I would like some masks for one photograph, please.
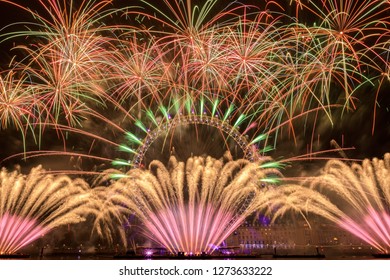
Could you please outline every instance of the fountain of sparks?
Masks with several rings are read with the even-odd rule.
[[[46,234],[53,229],[62,225],[74,223],[78,223],[84,220],[83,216],[89,213],[89,205],[90,199],[88,194],[89,186],[83,181],[78,179],[73,180],[66,176],[55,176],[46,174],[46,171],[40,167],[36,167],[26,176],[23,175],[16,171],[10,172],[3,168],[0,173],[0,255],[7,255],[14,254],[20,249]]]
[[[359,238],[376,249],[381,253],[388,254],[390,251],[390,153],[386,153],[383,160],[375,158],[371,160],[365,159],[362,164],[354,163],[351,166],[338,160],[330,160],[326,165],[324,169],[323,174],[311,180],[309,187],[291,186],[282,187],[276,192],[274,192],[273,205],[278,205],[274,214],[274,219],[289,210],[294,210],[303,214],[309,212],[319,215],[331,221]]]
[[[109,214],[102,214],[97,220],[98,231],[102,231],[99,219],[107,221],[107,217],[120,216],[117,212],[121,210],[124,215],[134,213],[143,223],[145,235],[172,253],[183,252],[188,255],[206,253],[210,254],[251,214],[257,211],[260,205],[265,203],[265,194],[268,188],[267,183],[271,177],[279,175],[278,169],[272,167],[268,158],[264,158],[256,163],[245,159],[233,160],[226,154],[223,158],[218,160],[210,157],[191,157],[185,162],[180,162],[172,155],[167,166],[156,160],[151,162],[148,170],[138,168],[130,170],[124,177],[113,183],[111,187],[106,189],[106,200],[103,208]],[[111,211],[107,211],[108,205],[112,206]]]

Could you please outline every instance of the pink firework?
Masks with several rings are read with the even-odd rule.
[[[340,221],[338,225],[361,239],[375,248],[382,252],[389,253],[390,243],[390,216],[388,212],[380,212],[370,207],[367,210],[367,214],[363,218],[363,223],[357,222],[348,217]]]
[[[323,217],[333,222],[340,227],[346,230],[382,253],[389,253],[390,249],[390,214],[389,210],[390,202],[390,154],[386,153],[383,160],[375,158],[373,160],[365,159],[362,164],[354,163],[351,166],[339,160],[330,160],[325,167],[322,175],[310,180],[310,187],[294,186],[281,187],[275,192],[270,200],[274,206],[278,205],[274,218],[284,214],[286,211],[293,210],[303,214],[310,212]]]
[[[32,169],[29,174],[25,176],[16,171],[9,172],[3,168],[0,172],[0,254],[13,254],[23,247],[55,228],[64,225],[74,223],[78,223],[84,220],[84,216],[90,214],[91,200],[88,194],[89,186],[83,181],[78,179],[72,180],[66,176],[55,176],[47,174],[40,166]]]
[[[143,224],[143,230],[145,235],[174,254],[180,252],[188,254],[212,253],[242,222],[247,217],[258,210],[260,205],[266,204],[266,197],[268,177],[279,172],[273,168],[265,167],[270,163],[264,158],[256,162],[252,162],[243,159],[234,161],[226,157],[219,160],[209,157],[191,157],[184,163],[172,156],[166,167],[162,162],[155,160],[150,163],[149,170],[133,169],[108,188],[104,188],[100,195],[105,198],[95,224],[96,232],[103,234],[113,231],[118,221],[125,222],[129,214],[135,214]]]
[[[199,203],[194,205],[184,205],[175,209],[167,208],[156,213],[150,213],[149,220],[145,221],[145,235],[151,239],[156,241],[172,252],[176,253],[181,252],[185,252],[188,254],[212,253],[218,245],[222,243],[244,220],[243,216],[236,217],[235,213],[219,209],[212,205],[203,205]]]
[[[43,227],[33,219],[26,218],[6,213],[0,217],[0,255],[7,254],[12,254],[16,252],[21,248],[44,235],[48,231],[47,228]]]

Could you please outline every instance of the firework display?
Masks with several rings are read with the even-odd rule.
[[[167,11],[161,10],[149,3],[140,0],[141,9],[136,7],[112,8],[109,1],[84,1],[78,6],[71,1],[71,7],[55,1],[47,3],[40,1],[46,16],[30,11],[36,20],[26,29],[10,32],[4,27],[2,38],[7,41],[25,37],[31,38],[31,43],[16,46],[14,50],[23,54],[23,59],[12,61],[12,69],[3,71],[2,98],[7,109],[2,111],[2,129],[12,125],[20,129],[24,137],[29,131],[39,140],[48,125],[63,134],[73,129],[78,133],[92,133],[85,124],[92,120],[105,122],[112,132],[108,135],[91,135],[97,139],[111,137],[130,129],[136,118],[145,117],[144,111],[153,111],[161,105],[167,107],[173,98],[183,98],[188,95],[197,103],[204,99],[221,99],[227,104],[246,104],[239,108],[240,114],[253,115],[251,122],[257,124],[257,132],[276,135],[272,141],[277,142],[279,131],[283,128],[294,135],[297,129],[294,125],[295,119],[311,117],[319,112],[324,112],[332,123],[332,107],[356,108],[354,92],[365,86],[384,82],[387,71],[386,22],[385,12],[389,6],[381,1],[371,1],[361,7],[349,1],[340,6],[327,0],[319,7],[310,2],[306,8],[320,19],[322,24],[305,25],[296,18],[281,14],[271,1],[264,10],[249,5],[229,6],[213,17],[211,13],[217,1],[208,1],[202,7],[176,0],[173,4],[165,1]],[[115,15],[127,17],[124,25],[115,24],[109,19]],[[334,12],[324,16],[323,7]]]
[[[110,189],[106,190],[106,201],[102,208],[112,210],[102,214],[97,221],[98,227],[107,224],[106,217],[112,215],[118,217],[127,212],[124,217],[134,213],[140,218],[144,225],[146,235],[172,253],[184,252],[190,254],[211,253],[252,213],[258,211],[259,207],[267,201],[265,193],[268,188],[269,178],[280,176],[278,169],[273,167],[268,158],[255,163],[243,159],[235,161],[231,160],[231,156],[225,155],[224,159],[217,160],[210,157],[190,157],[186,163],[179,162],[173,155],[170,159],[167,167],[159,161],[153,161],[149,166],[149,170],[135,169],[130,170],[125,177],[115,182]],[[105,231],[99,227],[98,232]]]
[[[380,251],[388,254],[390,242],[389,238],[390,226],[389,213],[390,191],[389,184],[390,172],[390,154],[386,153],[383,160],[375,158],[372,160],[365,159],[362,164],[355,163],[350,166],[338,160],[332,160],[328,162],[323,171],[323,174],[310,181],[309,186],[305,187],[299,186],[290,186],[279,189],[275,194],[275,198],[270,200],[282,206],[274,213],[274,218],[292,209],[303,214],[311,212],[324,217],[355,235]]]
[[[374,134],[378,126],[378,116],[389,80],[389,2],[380,0],[359,1],[249,1],[226,3],[219,1],[163,0],[159,6],[152,1],[138,0],[129,5],[112,0],[54,1],[37,0],[29,8],[18,1],[0,0],[0,4],[11,7],[24,15],[27,20],[5,24],[0,33],[0,43],[13,45],[11,50],[6,50],[11,58],[2,64],[0,74],[0,131],[17,140],[10,150],[2,152],[1,164],[44,161],[50,158],[66,159],[49,168],[51,173],[62,173],[64,177],[53,177],[40,168],[32,171],[40,180],[4,171],[1,198],[4,203],[0,215],[0,250],[12,253],[60,224],[72,223],[81,219],[75,214],[68,220],[59,215],[47,222],[57,207],[37,203],[32,215],[23,213],[28,196],[51,184],[69,190],[63,197],[71,206],[68,213],[88,213],[77,201],[89,198],[88,211],[95,216],[94,231],[114,244],[114,232],[118,232],[125,245],[126,236],[122,225],[131,214],[141,221],[146,236],[172,253],[211,253],[251,214],[265,211],[275,219],[291,209],[305,214],[306,210],[327,218],[382,252],[388,252],[389,237],[388,188],[384,174],[388,168],[388,156],[382,161],[364,161],[362,167],[355,162],[351,167],[333,159],[326,165],[324,175],[312,179],[309,187],[279,184],[285,180],[279,170],[288,159],[270,160],[269,153],[279,148],[281,140],[295,143],[307,141],[305,154],[295,160],[316,157],[315,142],[334,127],[340,128],[343,118],[359,110],[360,98],[370,99],[370,133]],[[346,211],[339,203],[340,198],[354,209]],[[56,193],[48,193],[46,203],[57,197]],[[82,181],[77,176],[87,179],[89,184]],[[13,184],[27,186],[10,188]]]
[[[139,167],[148,165],[145,158],[147,156],[149,148],[153,147],[157,152],[149,157],[153,160],[158,158],[158,152],[168,156],[173,153],[186,159],[185,155],[190,153],[192,155],[210,155],[218,148],[222,151],[220,155],[214,155],[215,158],[219,158],[228,150],[232,155],[235,150],[236,152],[235,158],[246,158],[252,162],[260,159],[260,158],[273,147],[266,147],[259,149],[261,142],[267,140],[267,135],[263,134],[257,135],[252,135],[252,139],[249,139],[248,131],[250,132],[251,127],[246,128],[244,131],[240,132],[240,125],[247,120],[253,118],[254,116],[242,114],[238,115],[236,111],[237,106],[233,104],[224,106],[219,99],[205,101],[203,97],[197,105],[192,98],[187,97],[182,100],[172,100],[172,105],[168,108],[160,105],[156,114],[150,110],[146,110],[147,122],[150,123],[149,127],[139,120],[135,120],[135,125],[145,135],[140,137],[130,132],[126,132],[126,144],[122,144],[119,149],[133,156],[133,160],[129,161],[123,160],[115,160],[113,164],[119,166],[124,166]],[[182,142],[186,142],[186,146],[183,148]],[[202,135],[203,130],[206,130],[206,135]],[[162,117],[155,116],[162,113]],[[158,145],[159,139],[162,143]],[[227,108],[224,112],[222,108]],[[212,145],[214,141],[216,145]]]
[[[88,208],[90,197],[88,194],[89,186],[81,180],[72,180],[68,177],[64,176],[57,177],[45,174],[46,172],[41,167],[37,167],[30,172],[28,176],[24,176],[16,171],[12,172],[2,169],[0,174],[1,178],[0,185],[0,254],[11,254],[57,227],[64,225],[81,222],[89,212]]]

